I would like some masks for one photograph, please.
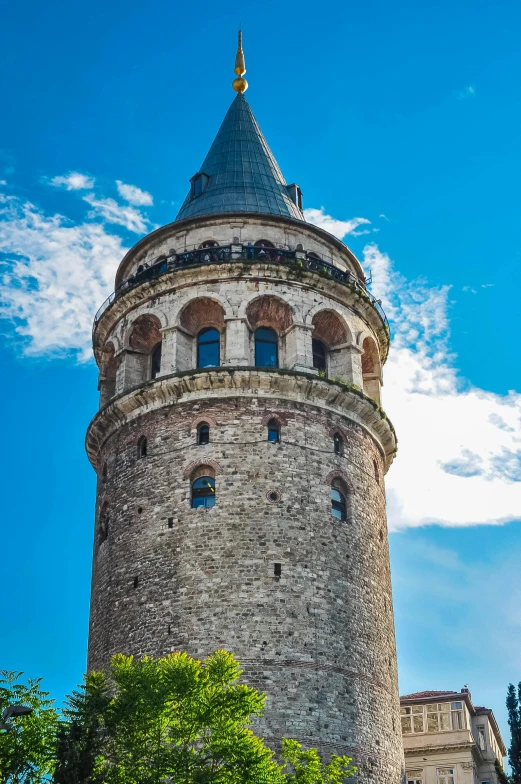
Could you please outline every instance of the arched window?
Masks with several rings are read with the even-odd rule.
[[[344,444],[342,436],[338,433],[335,433],[333,439],[334,453],[337,455],[343,455],[344,451]]]
[[[347,509],[346,496],[343,490],[343,486],[336,479],[331,486],[331,512],[332,516],[342,521],[347,520]]]
[[[137,446],[137,454],[138,460],[147,456],[147,437],[143,436],[139,438]]]
[[[270,241],[262,239],[260,239],[254,243],[254,247],[259,248],[275,248],[275,245]]]
[[[200,332],[197,338],[197,368],[216,367],[220,366],[220,335],[217,329],[213,328],[208,328]]]
[[[210,507],[215,505],[215,480],[209,476],[203,476],[192,482],[192,500],[191,504],[192,508]]]
[[[216,241],[212,240],[208,240],[202,243],[201,243],[199,247],[200,249],[213,248],[219,247],[218,243]]]
[[[325,344],[321,341],[317,339],[313,338],[312,341],[313,365],[314,368],[320,371],[326,371],[327,367],[327,352]]]
[[[275,443],[280,443],[280,426],[277,420],[273,419],[268,422],[268,441]]]
[[[311,259],[322,261],[322,259],[318,253],[311,251],[311,252],[307,252],[307,257]]]
[[[161,370],[162,343],[160,342],[155,345],[152,351],[151,356],[151,378],[154,379],[157,377]]]
[[[278,338],[277,334],[273,329],[266,327],[260,327],[255,332],[255,365],[258,367],[278,367]]]
[[[198,426],[197,433],[197,445],[208,445],[210,438],[210,429],[208,424],[203,423]]]

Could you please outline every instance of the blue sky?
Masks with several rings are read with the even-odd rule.
[[[0,226],[3,319],[1,326],[3,425],[3,600],[0,610],[0,666],[42,676],[58,698],[74,686],[84,670],[95,484],[83,447],[84,431],[97,406],[96,370],[89,358],[89,330],[95,310],[111,290],[115,267],[126,249],[153,227],[172,221],[231,101],[237,26],[243,25],[250,103],[288,181],[301,184],[308,218],[341,236],[373,272],[373,291],[383,298],[393,325],[394,347],[385,370],[384,405],[398,432],[399,455],[387,478],[401,691],[470,687],[476,703],[493,707],[507,738],[504,699],[507,682],[521,679],[521,378],[518,294],[521,285],[519,229],[521,78],[518,49],[521,9],[516,2],[384,3],[379,0],[353,5],[332,1],[322,16],[311,2],[244,2],[239,13],[229,4],[196,1],[189,4],[94,1],[88,4],[0,4],[1,83],[4,121],[0,131]]]

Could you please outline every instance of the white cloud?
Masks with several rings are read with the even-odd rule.
[[[113,289],[115,271],[126,250],[120,237],[108,234],[102,224],[94,223],[73,224],[61,215],[46,215],[34,205],[16,198],[4,197],[0,204],[0,277],[2,284],[0,299],[0,316],[13,322],[17,333],[24,339],[25,353],[29,355],[66,355],[74,352],[82,361],[91,358],[91,329],[95,312]]]
[[[367,218],[354,218],[344,221],[336,219],[324,212],[324,207],[319,208],[321,209],[311,208],[304,209],[304,218],[310,223],[316,225],[332,234],[336,237],[340,239],[351,233],[356,236],[369,232],[363,230],[356,232],[358,226],[371,223]]]
[[[465,100],[471,98],[476,98],[476,90],[474,85],[466,85],[463,89],[456,91],[456,97],[460,100]]]
[[[128,230],[137,233],[144,233],[148,230],[149,222],[147,218],[138,210],[131,206],[121,205],[111,198],[96,198],[94,194],[89,194],[83,197],[86,202],[93,208],[88,217],[102,217],[107,222],[123,226]]]
[[[73,190],[88,190],[93,188],[95,183],[95,179],[86,175],[76,172],[71,172],[65,176],[56,176],[50,180],[50,184],[56,187],[63,187],[70,191]]]
[[[398,437],[398,453],[386,481],[390,525],[395,529],[432,523],[453,526],[460,526],[521,520],[521,394],[516,392],[500,395],[472,386],[461,377],[449,349],[448,295],[450,287],[431,288],[421,281],[409,282],[393,270],[389,257],[372,244],[365,248],[364,263],[372,269],[374,294],[383,301],[393,332],[393,343],[384,371],[383,401],[385,410],[395,425]]]
[[[151,194],[133,185],[125,184],[122,181],[118,180],[116,182],[118,191],[121,197],[132,205],[139,206],[153,206],[153,199]]]

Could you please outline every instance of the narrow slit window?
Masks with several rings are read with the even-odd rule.
[[[317,339],[313,339],[312,342],[313,364],[314,368],[320,371],[325,372],[327,368],[327,353],[325,345],[323,342]]]
[[[375,478],[375,479],[379,484],[380,478],[378,465],[376,460],[373,460],[373,466]]]
[[[198,445],[207,445],[210,440],[210,429],[208,424],[202,423],[198,428],[197,441]]]
[[[268,424],[268,441],[274,443],[280,443],[280,426],[277,420],[271,419]]]
[[[215,482],[213,478],[208,476],[197,478],[192,484],[192,508],[211,507],[215,505]]]
[[[274,575],[277,579],[281,577],[282,569],[282,564],[280,563],[274,563]]]
[[[333,485],[331,488],[331,512],[332,516],[339,520],[344,521],[347,519],[347,506],[345,493],[340,489],[338,485]]]
[[[158,376],[161,370],[162,343],[159,341],[153,349],[151,356],[151,378],[154,379]]]
[[[334,453],[337,455],[343,455],[344,451],[344,444],[342,436],[340,434],[336,433],[333,438]]]
[[[137,453],[138,459],[146,458],[148,447],[147,438],[143,435],[138,441]]]

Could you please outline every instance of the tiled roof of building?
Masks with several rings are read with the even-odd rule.
[[[452,695],[458,693],[453,691],[424,691],[401,696],[400,699],[415,699],[430,698],[447,696]]]
[[[286,182],[247,102],[242,94],[238,94],[231,105],[199,171],[205,176],[201,195],[194,195],[190,190],[175,220],[210,214],[232,212],[249,212],[280,215],[305,220],[302,211],[289,196]]]

